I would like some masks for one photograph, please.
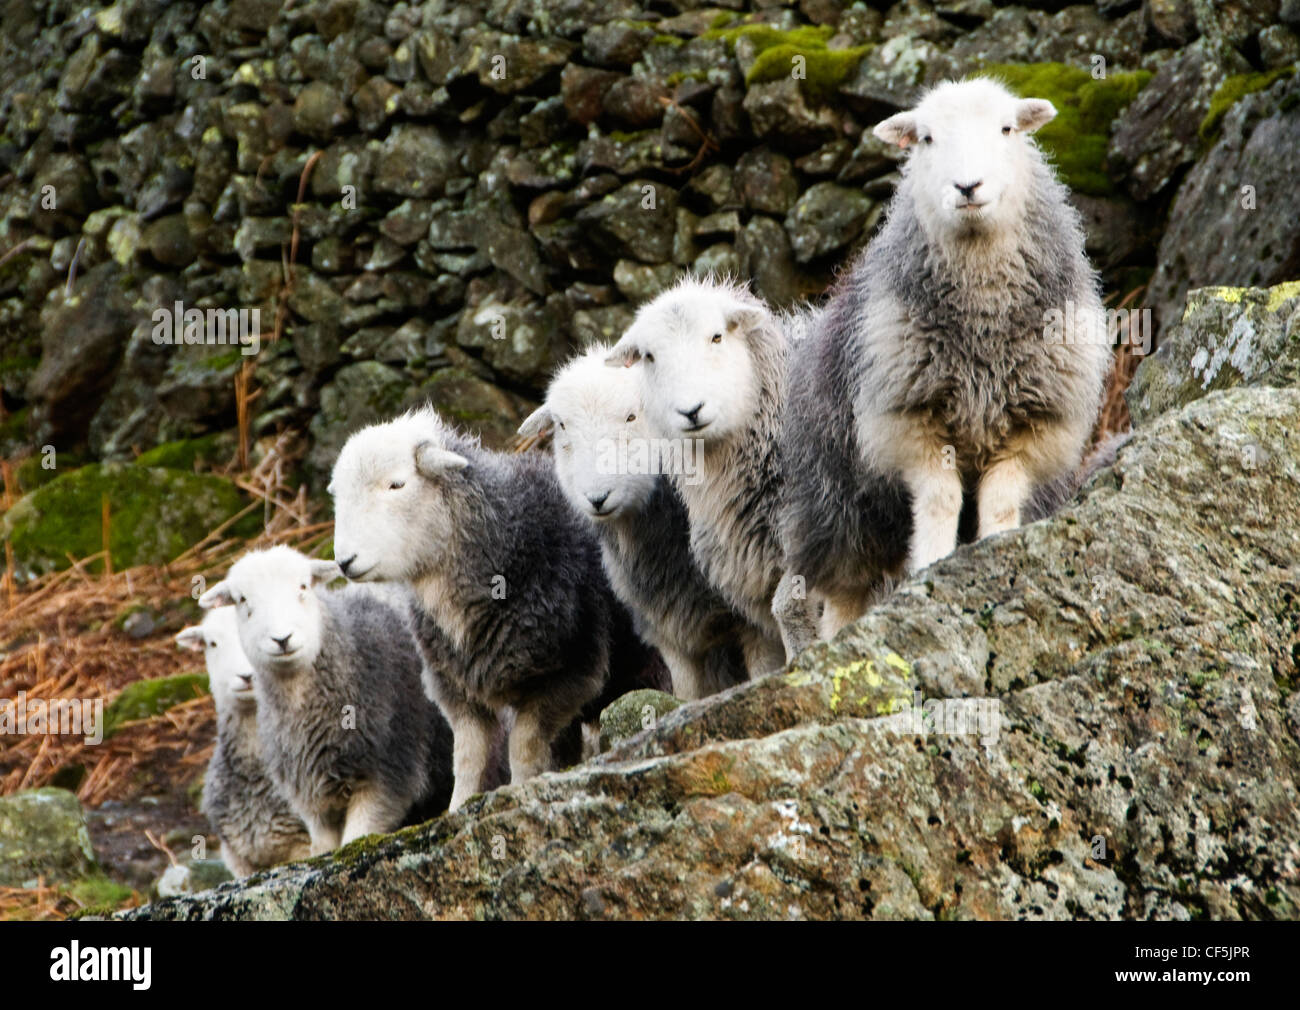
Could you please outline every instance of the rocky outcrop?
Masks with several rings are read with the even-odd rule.
[[[1126,394],[1131,415],[1136,425],[1212,391],[1246,385],[1300,387],[1300,280],[1265,289],[1209,288],[1189,292],[1182,318],[1166,331],[1156,354],[1143,362]]]
[[[152,919],[239,918],[1293,918],[1300,913],[1300,527],[1300,389],[1245,387],[1212,392],[1149,420],[1075,504],[1052,519],[964,548],[922,573],[829,644],[815,646],[782,673],[649,719],[651,726],[583,766],[474,799],[456,815],[202,894],[163,901],[129,915]]]
[[[1222,112],[1222,123],[1205,122],[1206,143],[1214,139],[1213,147],[1192,167],[1174,200],[1159,248],[1157,266],[1148,300],[1165,326],[1177,319],[1188,289],[1209,284],[1267,286],[1300,278],[1300,201],[1294,181],[1300,176],[1300,76],[1290,75],[1245,96]],[[1268,76],[1260,76],[1254,86],[1266,83]],[[1211,131],[1222,129],[1216,139]]]

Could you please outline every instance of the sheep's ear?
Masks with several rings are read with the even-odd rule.
[[[222,606],[233,605],[235,601],[231,588],[227,582],[223,580],[210,588],[198,598],[197,603],[202,609],[211,609]]]
[[[553,424],[553,418],[549,408],[544,404],[529,415],[522,423],[518,430],[518,435],[525,437],[531,437],[538,434],[547,427]]]
[[[747,333],[757,328],[762,320],[762,312],[753,306],[742,303],[736,303],[726,313],[726,325],[729,330],[743,333]]]
[[[204,647],[204,633],[201,627],[194,624],[183,629],[173,637],[178,647],[192,651],[202,651]]]
[[[918,140],[918,125],[914,115],[911,111],[905,111],[896,114],[876,125],[872,131],[875,136],[886,143],[895,145],[901,148],[905,148]]]
[[[469,462],[465,457],[440,447],[431,442],[426,441],[418,444],[413,452],[416,470],[426,477],[436,477],[448,472],[466,468]]]
[[[344,576],[337,562],[325,560],[314,560],[310,562],[311,581],[313,585],[317,584],[328,583]]]
[[[640,361],[642,357],[640,350],[632,343],[620,341],[611,351],[604,363],[609,367],[617,368],[622,367],[630,367]]]
[[[1050,101],[1042,99],[1026,99],[1017,103],[1016,110],[1016,125],[1019,130],[1026,133],[1033,132],[1052,120],[1056,115],[1056,110]]]

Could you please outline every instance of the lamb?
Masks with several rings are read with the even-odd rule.
[[[306,858],[311,850],[308,831],[266,773],[258,737],[253,669],[240,644],[234,608],[222,607],[209,611],[199,625],[186,627],[174,637],[180,648],[203,652],[217,715],[217,739],[204,781],[201,808],[221,842],[221,857],[233,874],[240,877],[280,863]]]
[[[436,809],[448,802],[451,747],[450,731],[421,689],[422,662],[404,614],[363,586],[329,592],[324,586],[341,575],[336,563],[313,560],[290,548],[279,546],[244,554],[223,579],[198,598],[201,607],[233,606],[241,645],[253,664],[260,744],[269,775],[309,830],[313,856],[368,834],[387,832],[400,825],[411,808]]]
[[[610,348],[596,344],[564,366],[551,380],[545,402],[523,422],[520,435],[534,435],[549,427],[555,429],[554,464],[559,484],[575,512],[591,524],[600,541],[605,571],[616,595],[631,609],[640,635],[658,649],[667,664],[675,696],[695,700],[745,680],[746,672],[739,646],[746,624],[712,588],[690,556],[687,511],[671,482],[661,473],[663,460],[649,458],[657,447],[644,424],[635,376],[628,370],[610,370],[605,364]]]
[[[778,531],[778,511],[784,471],[776,442],[787,382],[789,340],[781,321],[762,301],[735,283],[688,277],[644,305],[612,351],[607,363],[637,367],[649,426],[657,438],[694,440],[700,449],[699,473],[689,480],[673,475],[690,517],[691,552],[706,577],[730,605],[747,619],[753,635],[745,642],[747,664],[752,674],[774,671],[816,637],[815,622],[801,586],[785,569]]]
[[[612,595],[602,569],[599,546],[587,525],[567,506],[549,461],[540,453],[505,454],[483,449],[476,440],[444,425],[434,411],[425,408],[359,431],[346,442],[335,465],[329,489],[335,501],[335,556],[350,580],[406,583],[413,591],[412,625],[426,664],[425,688],[453,727],[454,811],[483,787],[492,733],[507,706],[515,713],[508,743],[511,782],[519,783],[550,768],[562,733],[576,721],[593,722],[609,690],[629,687],[649,666],[650,653],[635,636],[629,615]]]
[[[881,230],[838,282],[794,360],[780,446],[788,473],[780,524],[786,564],[824,605],[823,632],[828,636],[859,616],[893,578],[919,570],[948,554],[957,544],[964,494],[970,495],[976,536],[982,538],[1018,526],[1035,492],[1075,470],[1096,416],[1111,349],[1099,327],[1102,318],[1096,277],[1084,254],[1082,229],[1065,191],[1029,136],[1056,114],[1049,101],[1016,98],[996,81],[976,79],[934,87],[915,109],[896,114],[875,127],[877,137],[905,148],[915,144]]]

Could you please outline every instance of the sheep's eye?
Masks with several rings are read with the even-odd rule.
[[[208,643],[209,648],[215,649],[218,647],[217,642],[213,641],[212,641]]]
[[[636,420],[636,416],[633,412],[626,417],[626,423],[630,423]]]
[[[654,356],[650,353],[646,353],[644,357],[645,361],[649,363],[654,363]]]
[[[565,426],[563,422],[558,422],[560,430],[566,430]]]
[[[1009,126],[1002,126],[1002,135],[1010,135],[1013,129]]]
[[[389,484],[389,489],[394,490],[402,489],[405,485],[405,481],[395,480]]]
[[[301,583],[300,588],[302,591],[306,591],[308,588],[307,584],[302,584]]]
[[[931,135],[928,134],[923,137],[923,142],[928,145],[933,143],[933,139]]]
[[[722,333],[716,333],[712,336],[711,341],[712,343],[717,344],[721,343],[722,337]]]

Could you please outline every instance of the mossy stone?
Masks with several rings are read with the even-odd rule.
[[[110,550],[114,567],[167,563],[244,507],[244,497],[232,482],[222,477],[133,464],[108,463],[90,465],[66,472],[21,499],[3,518],[3,535],[13,546],[16,570],[22,579],[67,567],[71,558],[81,559],[102,551],[102,516],[105,500],[109,508]],[[251,515],[235,525],[234,535],[252,535],[260,520]]]
[[[39,876],[50,882],[71,882],[82,878],[95,869],[94,853],[81,806],[75,795],[63,789],[42,788],[24,791],[0,798],[0,886],[20,886]]]
[[[217,433],[195,438],[175,441],[160,445],[143,453],[134,460],[135,466],[158,467],[186,471],[193,471],[198,463],[212,463],[219,455]]]
[[[682,705],[681,701],[670,694],[650,689],[641,689],[624,694],[606,707],[600,714],[600,748],[602,752],[642,731],[655,725],[658,719]]]
[[[723,39],[732,51],[741,40],[747,41],[754,59],[744,73],[747,86],[791,77],[798,68],[801,76],[796,77],[806,98],[817,105],[832,100],[838,87],[853,74],[861,60],[873,47],[869,45],[840,49],[829,49],[826,44],[835,31],[829,26],[802,26],[789,30],[781,30],[768,25],[753,24],[730,28],[716,28],[704,33],[703,37]]]
[[[1293,76],[1296,68],[1292,65],[1263,72],[1240,74],[1227,77],[1219,86],[1211,99],[1209,109],[1199,126],[1198,135],[1203,145],[1207,147],[1216,139],[1224,116],[1239,100],[1250,94],[1266,89],[1279,80]]]

